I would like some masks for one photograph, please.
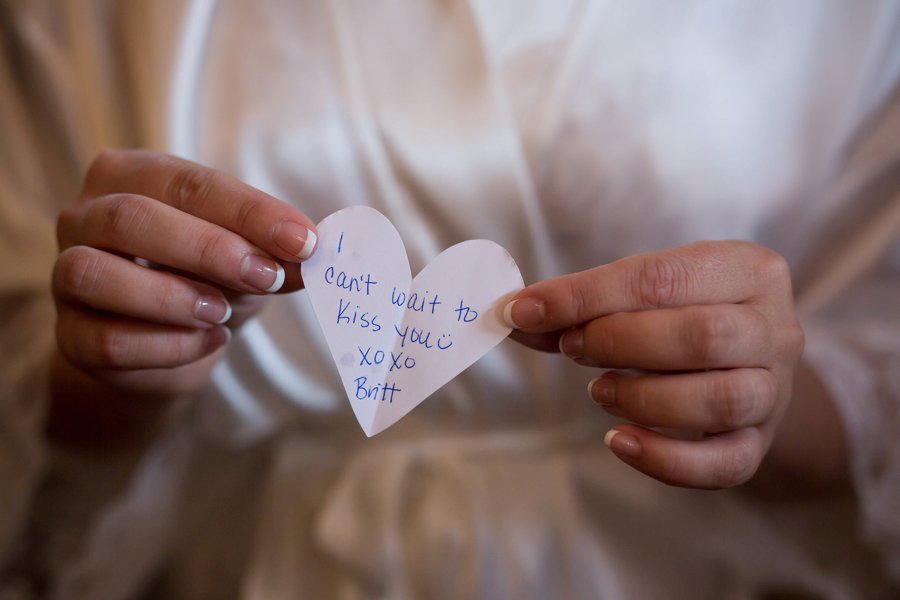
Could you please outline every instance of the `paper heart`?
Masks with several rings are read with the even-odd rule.
[[[412,279],[405,247],[396,229],[386,217],[373,208],[358,206],[339,210],[317,225],[319,240],[315,254],[302,264],[302,276],[317,318],[358,421],[368,437],[383,431],[495,346],[511,332],[501,318],[499,305],[508,295],[524,286],[517,264],[506,250],[490,240],[469,240],[446,249]]]

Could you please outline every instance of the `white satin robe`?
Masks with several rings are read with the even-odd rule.
[[[32,1],[0,0],[4,41],[0,56],[0,198],[3,379],[10,391],[0,402],[0,552],[8,566],[0,590],[29,598],[36,579],[52,598],[753,598],[788,589],[831,598],[879,597],[900,579],[900,251],[900,4],[889,1],[665,1],[489,0]],[[367,440],[354,419],[304,292],[277,297],[235,337],[210,391],[163,431],[143,457],[88,458],[46,450],[39,435],[53,318],[47,281],[54,255],[53,214],[75,195],[81,173],[97,151],[108,146],[138,146],[169,152],[221,168],[321,219],[342,206],[368,204],[388,215],[405,240],[414,272],[449,245],[469,238],[488,237],[510,250],[528,283],[636,254],[702,239],[743,238],[773,247],[791,263],[811,361],[832,392],[846,426],[858,503],[839,500],[781,506],[758,504],[738,494],[670,489],[624,467],[601,443],[612,422],[585,395],[593,371],[506,341],[386,432]]]

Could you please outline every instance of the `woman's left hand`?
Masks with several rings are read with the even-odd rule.
[[[503,314],[514,330],[512,337],[525,345],[544,350],[557,349],[582,366],[610,369],[588,385],[591,397],[607,411],[632,423],[619,425],[606,434],[606,442],[621,460],[650,476],[668,484],[697,488],[724,488],[744,483],[752,477],[768,450],[791,395],[794,368],[802,352],[804,337],[795,314],[789,269],[784,259],[773,251],[744,241],[701,242],[665,251],[632,256],[610,264],[533,284],[518,293]]]

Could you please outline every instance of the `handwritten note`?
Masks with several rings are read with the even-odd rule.
[[[386,429],[504,339],[511,332],[500,316],[501,302],[524,285],[521,274],[510,254],[498,244],[484,239],[464,241],[442,252],[413,279],[404,245],[392,223],[375,209],[359,206],[342,209],[318,223],[319,245],[314,256],[302,264],[302,275],[315,313],[333,357],[355,415],[368,437]]]

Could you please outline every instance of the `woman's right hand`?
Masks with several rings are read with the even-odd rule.
[[[175,398],[196,392],[208,383],[210,372],[234,329],[259,310],[267,294],[294,291],[303,287],[297,263],[312,254],[317,239],[312,221],[298,210],[226,174],[175,157],[145,151],[118,150],[101,153],[90,167],[77,202],[60,214],[57,230],[60,252],[53,271],[53,291],[58,313],[56,332],[58,355],[53,368],[53,403],[65,400],[71,414],[72,399],[96,405],[98,396],[104,398],[100,411],[129,399],[154,412]]]

